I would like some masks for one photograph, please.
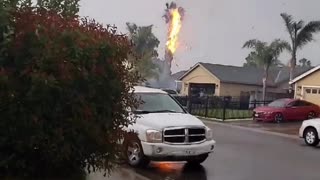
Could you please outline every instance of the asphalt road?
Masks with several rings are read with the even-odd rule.
[[[214,131],[214,136],[217,143],[216,150],[201,167],[189,167],[182,163],[152,163],[147,169],[132,169],[138,173],[153,180],[272,180],[320,180],[320,148],[313,148],[305,146],[302,140],[298,140],[266,134],[259,133],[241,129],[227,127],[219,125],[209,125]]]

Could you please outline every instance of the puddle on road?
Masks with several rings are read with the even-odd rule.
[[[200,165],[196,165],[192,166],[191,165],[187,165],[184,163],[160,162],[162,163],[151,163],[150,167],[143,169],[138,172],[139,173],[151,179],[156,180],[203,180],[207,180],[207,176],[206,171],[204,167]],[[157,176],[156,178],[154,175],[155,173]]]

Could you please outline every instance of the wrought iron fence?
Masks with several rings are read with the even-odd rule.
[[[252,118],[252,110],[257,107],[267,105],[272,101],[259,101],[255,100],[251,101],[245,100],[239,97],[219,97],[215,96],[197,97],[179,96],[175,96],[176,100],[183,106],[187,108],[190,114],[206,117],[221,119],[223,120],[228,119],[235,119]]]

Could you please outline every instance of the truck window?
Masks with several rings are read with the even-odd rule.
[[[136,97],[142,101],[142,104],[139,105],[136,111],[144,112],[149,113],[164,112],[181,113],[185,113],[185,112],[181,106],[171,97],[167,94],[159,93],[136,93]]]

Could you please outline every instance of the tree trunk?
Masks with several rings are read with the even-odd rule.
[[[293,52],[292,57],[292,58],[290,62],[290,68],[289,83],[289,92],[291,93],[293,89],[292,85],[290,85],[290,82],[293,80],[294,76],[294,70],[296,66],[296,56]]]
[[[295,67],[296,66],[295,61],[297,60],[293,59],[292,59],[290,63],[290,81],[293,80],[294,74],[293,75]]]
[[[263,86],[262,97],[263,99],[261,100],[265,101],[266,97],[266,79],[264,76],[263,81]]]
[[[262,95],[263,101],[266,101],[267,85],[268,73],[269,67],[265,67],[265,70],[263,80],[263,90]]]

